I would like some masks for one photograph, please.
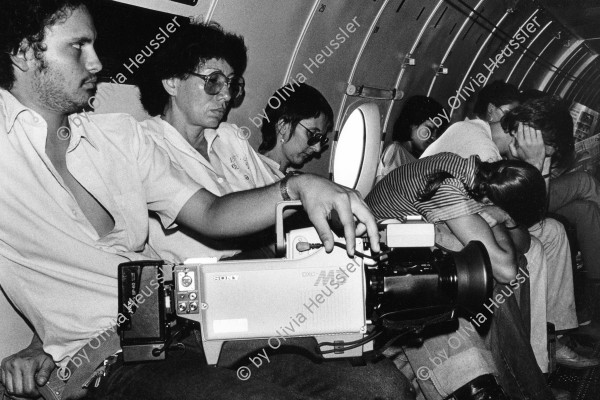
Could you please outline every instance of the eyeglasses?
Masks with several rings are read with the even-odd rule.
[[[314,146],[319,143],[322,146],[326,145],[329,141],[329,139],[326,135],[326,134],[321,133],[317,133],[309,129],[302,124],[303,123],[298,122],[298,125],[302,126],[308,133],[309,137],[307,142],[308,146]]]
[[[188,73],[204,80],[204,91],[210,95],[215,95],[221,92],[221,91],[226,84],[229,90],[230,96],[233,101],[239,100],[244,93],[245,81],[242,77],[234,76],[228,79],[221,71],[215,71],[207,75],[200,74],[190,71]]]

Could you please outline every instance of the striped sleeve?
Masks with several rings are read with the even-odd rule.
[[[447,178],[440,186],[437,192],[430,200],[423,202],[417,201],[416,208],[420,214],[424,216],[428,222],[438,222],[453,219],[461,216],[475,214],[482,210],[482,205],[478,202],[470,198],[462,182],[454,178]]]
[[[421,159],[414,163],[403,165],[393,170],[380,181],[365,199],[378,219],[396,218],[401,219],[409,215],[421,214],[430,222],[443,221],[465,215],[475,214],[481,210],[481,205],[470,198],[467,188],[472,186],[476,171],[477,161],[476,156],[465,159],[457,155],[449,153],[441,153],[433,156]],[[429,201],[421,202],[419,198],[431,175],[436,172],[447,172],[455,178],[449,178],[444,181],[434,196]]]

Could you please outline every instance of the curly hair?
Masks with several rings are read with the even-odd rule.
[[[551,158],[554,166],[562,168],[570,164],[573,160],[575,155],[573,131],[574,129],[572,117],[570,113],[568,104],[558,96],[543,96],[545,97],[532,98],[507,113],[502,120],[502,127],[507,132],[513,132],[517,130],[518,123],[521,122],[541,131],[543,136],[544,144],[555,147],[556,151]]]
[[[148,65],[141,69],[136,77],[142,104],[148,113],[153,116],[162,114],[169,100],[169,95],[162,86],[162,80],[173,78],[185,79],[200,65],[211,59],[222,59],[230,65],[236,75],[241,76],[245,71],[247,64],[247,49],[242,36],[227,32],[216,22],[210,23],[191,23],[183,25],[157,52]]]
[[[475,115],[484,120],[486,120],[488,105],[491,104],[498,107],[520,101],[521,96],[517,87],[513,85],[497,80],[487,85],[478,93],[476,101],[474,105],[473,111]]]
[[[262,142],[259,147],[259,153],[264,154],[275,147],[277,139],[277,122],[282,121],[291,125],[291,134],[293,134],[299,122],[305,119],[316,118],[323,114],[326,119],[326,132],[330,132],[333,127],[333,111],[330,105],[323,95],[315,88],[307,84],[293,81],[278,89],[271,97],[278,100],[277,107],[272,107],[269,101],[264,112],[266,117],[263,120],[261,128],[262,136]],[[280,96],[285,100],[279,101]]]
[[[45,36],[45,28],[51,26],[60,21],[66,20],[69,16],[71,11],[87,4],[87,0],[4,0],[0,10],[0,87],[8,90],[12,89],[15,79],[11,56],[16,54],[21,50],[33,49],[36,58],[40,59],[46,49],[43,43]]]
[[[443,114],[443,106],[432,98],[420,95],[409,97],[405,103],[393,127],[392,136],[393,140],[399,142],[406,142],[411,140],[411,127],[415,125],[420,125],[429,119]],[[440,133],[444,131],[447,124],[445,120],[439,128]]]

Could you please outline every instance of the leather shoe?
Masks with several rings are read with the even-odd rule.
[[[555,358],[557,364],[570,368],[577,369],[582,369],[594,367],[600,365],[600,359],[589,357],[585,357],[576,353],[576,352],[564,344],[557,340],[556,347],[556,351]]]
[[[589,325],[579,326],[579,327],[576,332],[578,334],[588,336],[597,341],[599,341],[600,339],[600,325],[598,322],[592,321]]]
[[[450,399],[459,400],[509,400],[492,374],[488,374],[477,377],[454,392]]]

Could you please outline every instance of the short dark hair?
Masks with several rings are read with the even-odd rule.
[[[21,48],[23,40],[27,41],[26,46],[34,50],[36,58],[40,58],[42,53],[46,50],[42,43],[45,38],[45,28],[53,25],[58,21],[62,21],[69,17],[69,12],[87,3],[85,0],[2,0],[3,4],[0,8],[0,87],[9,90],[13,87],[15,78],[11,56],[16,54]]]
[[[555,167],[565,167],[573,161],[575,155],[574,148],[573,125],[573,120],[569,110],[569,105],[558,96],[544,96],[546,97],[533,98],[525,102],[512,110],[505,115],[502,121],[502,127],[507,132],[512,132],[516,131],[519,122],[540,130],[545,144],[555,147],[556,151],[552,158]]]
[[[247,50],[243,37],[226,31],[218,23],[213,22],[209,23],[193,23],[185,24],[160,48],[147,66],[140,70],[137,79],[137,84],[140,90],[140,98],[143,106],[151,116],[162,114],[169,100],[169,96],[162,85],[162,80],[172,78],[186,79],[191,71],[195,71],[198,66],[211,59],[221,59],[227,62],[232,68],[235,74],[241,76],[245,71],[247,64]]]
[[[333,111],[330,105],[323,95],[316,89],[308,84],[293,81],[278,89],[271,97],[279,101],[269,101],[265,110],[266,119],[264,117],[261,129],[263,140],[259,147],[259,152],[263,154],[274,148],[277,140],[277,130],[276,125],[280,120],[291,125],[291,135],[295,131],[297,124],[304,119],[317,118],[321,115],[324,115],[326,119],[326,131],[329,132],[333,127]]]
[[[394,141],[403,142],[411,141],[411,127],[415,125],[420,125],[424,122],[429,119],[443,114],[443,106],[432,98],[421,95],[416,95],[407,99],[394,125],[392,133],[392,137]],[[439,128],[441,134],[448,123],[443,119],[443,124]]]
[[[476,101],[474,105],[473,111],[476,116],[482,119],[486,120],[487,111],[489,104],[493,104],[494,106],[498,107],[520,101],[520,94],[517,87],[499,80],[497,80],[487,85],[478,93]]]

